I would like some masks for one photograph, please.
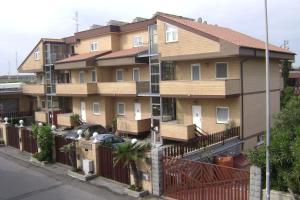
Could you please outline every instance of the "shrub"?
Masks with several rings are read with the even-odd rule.
[[[35,154],[35,159],[36,157],[39,161],[43,161],[52,162],[52,148],[54,143],[53,140],[53,136],[51,132],[51,128],[50,125],[47,125],[39,127],[38,126],[37,142],[41,150],[39,153]]]
[[[71,126],[76,127],[80,125],[80,116],[77,114],[72,114],[70,117]]]

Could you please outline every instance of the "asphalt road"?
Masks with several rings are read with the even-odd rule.
[[[85,183],[79,181],[66,176],[54,174],[54,173],[42,168],[37,167],[29,163],[5,156],[0,154],[0,200],[106,200],[133,199],[129,197],[115,194],[103,188],[101,188]]]

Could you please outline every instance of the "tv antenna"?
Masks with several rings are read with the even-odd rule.
[[[76,32],[78,32],[79,26],[79,20],[78,15],[78,11],[75,11],[75,15],[73,19],[75,22]]]

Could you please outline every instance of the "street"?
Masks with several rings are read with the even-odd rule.
[[[84,183],[64,175],[58,175],[45,169],[35,166],[31,164],[8,156],[0,153],[0,200],[104,200],[133,199],[129,197],[115,194],[105,189],[94,186],[88,183]]]

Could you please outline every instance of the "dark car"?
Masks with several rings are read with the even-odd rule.
[[[125,142],[126,141],[122,138],[113,134],[101,134],[97,135],[94,139],[95,139],[99,142],[103,144],[108,145],[108,146],[111,145],[115,147],[117,145]]]
[[[84,124],[80,126],[72,130],[71,130],[64,135],[67,138],[71,139],[75,139],[79,137],[77,133],[79,131],[77,130],[82,130],[82,134],[81,137],[91,138],[90,137],[94,134],[92,133],[97,132],[99,134],[104,134],[109,132],[102,126],[97,124]]]

